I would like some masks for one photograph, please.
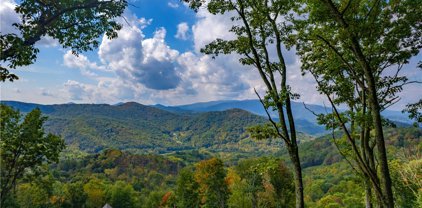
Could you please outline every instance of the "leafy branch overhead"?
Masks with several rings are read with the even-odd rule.
[[[48,36],[56,40],[65,48],[70,48],[74,54],[91,50],[98,47],[99,43],[98,37],[104,34],[111,39],[117,37],[117,32],[122,27],[115,19],[121,15],[128,4],[126,0],[78,0],[72,1],[62,0],[58,1],[50,0],[25,0],[15,7],[15,11],[21,16],[21,22],[13,24],[20,34],[0,34],[0,44],[1,52],[0,61],[2,62],[0,66],[0,81],[12,81],[19,78],[8,70],[32,64],[36,60],[39,49],[34,46],[36,42],[40,41],[44,36]]]

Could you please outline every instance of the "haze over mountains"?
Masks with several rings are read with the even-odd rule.
[[[163,153],[172,151],[204,148],[222,151],[238,151],[245,146],[250,150],[256,148],[261,145],[267,145],[266,150],[271,147],[270,143],[280,141],[258,142],[250,138],[246,132],[248,126],[266,123],[265,111],[258,100],[244,100],[242,101],[216,101],[177,106],[166,106],[160,105],[148,106],[133,102],[121,103],[115,105],[101,104],[67,104],[45,105],[12,101],[0,101],[3,103],[18,109],[24,113],[28,112],[37,107],[49,117],[45,127],[47,131],[61,135],[68,144],[76,146],[82,150],[93,152],[97,152],[110,147],[114,148],[132,150],[140,150]],[[318,105],[309,105],[305,106],[301,103],[293,103],[293,111],[298,131],[303,132],[300,136],[302,140],[321,135],[327,132],[325,128],[317,124],[315,115],[309,109],[316,113],[325,113],[330,110]],[[384,113],[389,119],[410,124],[410,120],[400,112],[388,111]]]

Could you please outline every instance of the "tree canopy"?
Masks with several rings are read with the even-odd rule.
[[[57,136],[52,134],[45,134],[43,127],[43,125],[47,118],[41,115],[41,111],[39,109],[35,109],[29,113],[23,118],[22,113],[4,105],[0,105],[0,111],[1,115],[0,120],[0,127],[1,171],[1,202],[4,202],[9,195],[11,190],[15,187],[19,179],[20,179],[26,174],[34,174],[39,173],[42,169],[44,164],[58,162],[59,154],[65,147],[64,140]]]
[[[10,72],[10,70],[22,66],[30,65],[36,60],[39,49],[34,46],[36,42],[40,41],[43,37],[48,36],[56,40],[65,48],[70,48],[75,55],[81,52],[91,50],[99,46],[98,37],[104,34],[110,39],[117,37],[117,32],[122,27],[116,20],[123,12],[127,5],[127,0],[76,0],[72,1],[62,0],[58,1],[54,0],[23,0],[16,6],[15,11],[21,16],[21,22],[12,24],[21,34],[0,34],[0,47],[1,51],[0,58],[1,63],[0,68],[0,81],[12,81],[18,79],[16,75]]]

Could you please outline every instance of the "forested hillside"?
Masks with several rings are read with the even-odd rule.
[[[222,111],[183,114],[171,112],[133,102],[116,105],[96,104],[77,104],[41,105],[5,101],[4,103],[19,109],[23,112],[27,112],[37,107],[48,117],[45,127],[46,131],[59,135],[64,138],[67,144],[88,152],[98,152],[105,149],[112,148],[141,153],[160,153],[205,148],[211,151],[220,152],[244,152],[258,155],[267,152],[275,152],[279,147],[282,141],[258,141],[251,139],[245,129],[249,126],[266,123],[266,119],[243,110],[233,109]],[[301,139],[308,140],[312,137],[302,132]]]
[[[221,198],[231,207],[252,207],[255,203],[261,207],[291,207],[294,202],[291,166],[288,161],[286,151],[282,150],[276,154],[267,154],[267,157],[254,157],[250,155],[249,159],[231,160],[222,160],[223,165],[219,165],[217,158],[223,158],[225,153],[215,153],[205,150],[176,152],[162,155],[150,154],[136,154],[110,149],[94,154],[81,154],[69,149],[62,155],[60,162],[51,166],[51,174],[38,178],[36,183],[21,183],[18,187],[17,203],[23,206],[32,205],[38,207],[73,207],[77,206],[98,207],[108,203],[115,207],[174,207],[187,207],[199,205],[200,200],[208,200],[216,192],[226,192],[226,198]],[[305,200],[310,207],[364,207],[364,198],[361,179],[338,152],[330,136],[326,136],[300,144],[300,152],[304,166]],[[394,128],[386,131],[394,184],[395,196],[400,207],[415,207],[417,198],[415,190],[419,181],[411,181],[412,174],[419,174],[421,162],[416,156],[422,151],[422,130],[417,128]],[[226,181],[216,189],[209,189],[205,194],[201,187],[207,187],[212,184],[217,184]],[[217,173],[203,179],[204,171],[208,174]]]

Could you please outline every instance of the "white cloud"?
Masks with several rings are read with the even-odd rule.
[[[172,8],[178,8],[179,6],[180,5],[176,2],[173,2],[169,1],[167,5]]]
[[[16,34],[20,34],[20,32],[11,24],[16,23],[20,23],[21,21],[19,15],[15,12],[14,8],[16,7],[16,2],[13,0],[4,0],[0,1],[0,32],[3,34],[13,33]]]
[[[106,71],[106,67],[102,65],[101,66],[94,62],[89,61],[87,57],[81,54],[77,56],[73,54],[72,54],[71,50],[68,50],[63,57],[64,63],[65,66],[71,68],[79,69],[83,75],[90,77],[96,77],[97,75],[96,73],[91,70],[97,70]]]
[[[139,18],[138,21],[139,25],[138,26],[141,30],[148,26],[152,23],[153,19]],[[135,18],[137,17],[132,17]]]
[[[189,30],[189,27],[187,23],[185,22],[183,22],[177,25],[177,32],[175,36],[177,38],[183,40],[187,40],[188,36],[187,34]]]
[[[75,101],[79,101],[84,99],[89,98],[90,89],[84,84],[78,82],[73,80],[68,80],[64,85],[65,89],[68,93],[69,97],[69,99]]]
[[[98,54],[103,64],[107,65],[122,79],[133,84],[142,84],[148,88],[159,90],[165,90],[174,88],[178,85],[180,80],[177,72],[178,66],[175,60],[178,55],[178,51],[172,49],[165,43],[166,29],[160,28],[155,32],[153,37],[145,40],[141,29],[143,26],[136,19],[131,18],[131,26],[125,25],[118,33],[119,38],[110,40],[104,37],[100,46]]]
[[[214,16],[201,9],[197,15],[198,20],[193,26],[192,32],[195,50],[182,53],[170,47],[166,42],[166,28],[158,28],[152,37],[146,38],[142,31],[152,21],[129,14],[125,14],[128,24],[124,22],[123,27],[118,33],[119,38],[110,40],[104,37],[99,48],[98,55],[102,65],[89,61],[87,57],[82,55],[75,57],[68,51],[64,56],[65,66],[81,69],[82,73],[93,73],[97,70],[109,69],[114,76],[109,77],[89,76],[94,80],[94,84],[87,84],[74,81],[69,81],[64,85],[66,94],[73,100],[83,100],[91,102],[118,102],[132,99],[144,103],[183,104],[194,102],[227,99],[256,99],[254,88],[261,93],[265,93],[265,87],[257,71],[251,67],[241,65],[238,61],[239,55],[222,55],[213,60],[210,56],[198,53],[199,49],[216,38],[230,39],[235,37],[228,31],[232,23],[229,14]],[[293,50],[292,52],[285,53],[289,71],[289,82],[295,92],[301,92],[303,100],[312,103],[321,101],[321,97],[315,90],[315,85],[309,77],[301,77],[300,64]],[[181,38],[188,28],[187,23],[180,23],[178,32]]]
[[[223,15],[218,14],[214,15],[210,13],[204,8],[199,8],[197,15],[197,21],[192,28],[194,44],[195,51],[198,52],[207,44],[218,38],[225,39],[233,39],[235,36],[229,31],[233,23],[230,19],[232,15],[231,13],[227,13]]]
[[[133,85],[129,85],[121,80],[112,78],[99,78],[97,84],[87,84],[83,83],[73,80],[68,80],[63,86],[62,93],[66,96],[68,100],[84,102],[99,103],[113,103],[125,101],[130,101],[136,99],[136,94],[139,93]]]
[[[43,36],[40,41],[39,40],[36,44],[36,46],[48,47],[47,48],[59,46],[59,44],[58,40],[51,38],[53,37],[47,36]]]

